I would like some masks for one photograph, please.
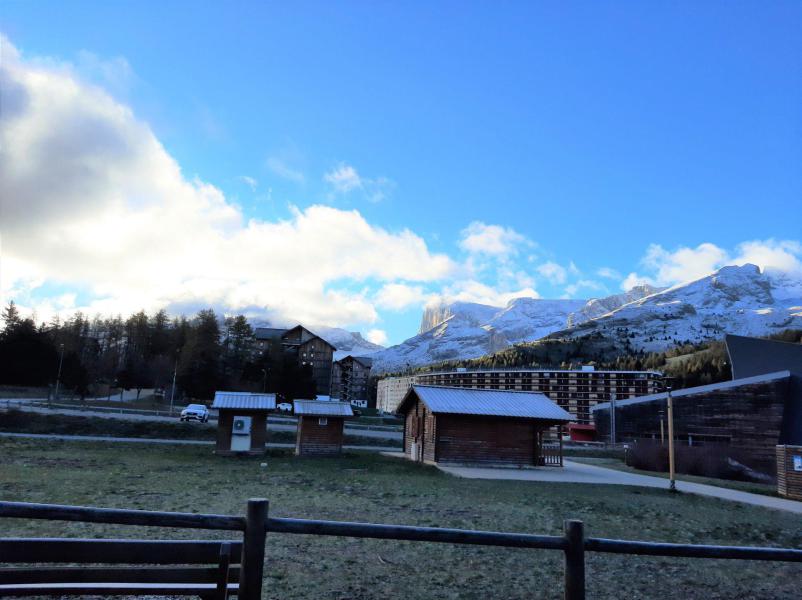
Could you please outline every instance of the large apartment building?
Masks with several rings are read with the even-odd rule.
[[[367,407],[369,403],[369,381],[372,359],[367,357],[356,357],[349,355],[333,363],[332,370],[331,397],[361,407]]]
[[[409,376],[388,378],[378,381],[377,396],[377,408],[385,412],[394,412],[412,384],[433,385],[468,388],[530,391],[542,393],[574,416],[578,424],[589,425],[593,423],[591,408],[598,403],[617,399],[626,399],[657,393],[661,388],[660,380],[663,374],[653,371],[598,371],[588,366],[580,370],[535,369],[493,370],[459,370],[443,372],[421,373]]]
[[[331,387],[331,378],[333,354],[336,349],[333,345],[302,326],[299,325],[290,329],[256,328],[255,335],[257,348],[262,352],[268,351],[275,357],[290,355],[301,366],[309,365],[312,369],[312,375],[316,385],[317,394],[329,394]]]

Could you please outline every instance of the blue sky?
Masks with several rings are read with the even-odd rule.
[[[348,238],[376,244],[372,252],[418,263],[388,270],[348,268],[312,275],[295,316],[286,297],[270,318],[301,318],[356,328],[395,344],[414,333],[423,304],[437,298],[502,301],[519,293],[549,297],[606,295],[641,280],[667,285],[731,262],[762,256],[765,266],[796,269],[800,258],[802,158],[802,5],[796,2],[562,3],[195,3],[4,2],[2,30],[24,69],[54,73],[106,94],[129,111],[137,127],[146,127],[192,185],[212,186],[239,214],[239,224],[215,224],[216,232],[246,229],[250,220],[264,224],[295,223],[295,235],[283,239],[300,247],[319,242],[299,235],[301,214],[320,233],[346,215],[342,244],[327,247],[330,252],[349,253]],[[46,260],[5,230],[6,249],[18,263],[6,268],[5,294],[43,313],[59,309],[128,310],[117,282],[103,271],[128,268],[127,258],[105,265],[101,246],[80,255],[96,268],[47,272]],[[204,302],[254,313],[280,295],[281,277],[268,275],[272,285],[234,299],[206,281],[179,272],[190,253],[173,264],[183,285],[166,296],[144,289],[123,294],[149,306],[156,301],[189,311]],[[245,288],[260,277],[259,264],[252,264],[231,283]],[[321,258],[300,252],[295,270],[300,280]],[[134,213],[151,189],[126,191],[126,207]],[[39,274],[22,283],[7,274],[23,267]],[[404,229],[425,245],[425,253],[410,249]],[[314,304],[350,306],[337,314]],[[353,238],[350,227],[379,234]],[[243,245],[237,246],[227,260],[240,261]],[[336,212],[306,212],[324,206]],[[67,223],[54,220],[52,232]]]

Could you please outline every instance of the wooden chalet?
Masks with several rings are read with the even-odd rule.
[[[569,413],[540,393],[505,390],[474,389],[437,386],[412,385],[396,412],[405,416],[404,435],[404,452],[409,459],[421,462],[518,466],[562,465],[562,427],[574,419]],[[551,433],[555,441],[550,444],[543,443]]]
[[[276,408],[275,394],[259,394],[244,392],[235,392],[217,391],[211,408],[218,410],[218,427],[215,453],[223,455],[234,455],[241,454],[258,455],[264,453],[267,439],[267,420],[268,412]]]
[[[344,434],[344,419],[354,415],[350,404],[345,402],[310,400],[295,400],[294,405],[294,411],[298,419],[296,446],[296,455],[335,455],[341,452]]]

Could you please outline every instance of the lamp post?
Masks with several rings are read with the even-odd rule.
[[[57,377],[55,392],[54,396],[56,401],[58,401],[60,384],[60,378],[62,369],[64,352],[64,345],[62,342],[60,345],[60,357],[58,370]]]
[[[671,392],[672,390],[671,377],[663,377],[663,384],[667,394],[667,409],[668,431],[669,459],[669,478],[670,480],[669,491],[676,492],[675,468],[674,437],[673,402]]]
[[[177,373],[178,357],[180,350],[176,350],[176,356],[174,370],[174,376],[173,376],[171,393],[170,402],[170,416],[173,417],[174,403]]]
[[[610,437],[611,445],[615,446],[617,438],[616,431],[616,394],[612,393],[610,397],[611,401],[610,414]]]
[[[267,372],[265,369],[261,369],[261,371],[263,375],[263,380],[262,393],[265,393],[266,388],[266,384]]]

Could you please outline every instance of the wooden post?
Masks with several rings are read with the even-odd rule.
[[[238,600],[260,600],[263,574],[266,536],[266,525],[269,504],[267,499],[257,499],[248,500],[246,519],[246,525],[242,550],[241,567]]]
[[[563,426],[559,424],[558,428],[559,446],[559,463],[560,467],[563,467]]]
[[[670,491],[676,491],[675,474],[674,438],[674,428],[673,405],[671,390],[671,386],[667,386],[667,407],[668,427],[669,465]]]
[[[585,600],[585,570],[584,547],[584,527],[582,521],[574,520],[564,520],[564,530],[567,546],[564,553],[565,557],[564,578],[564,600]]]

